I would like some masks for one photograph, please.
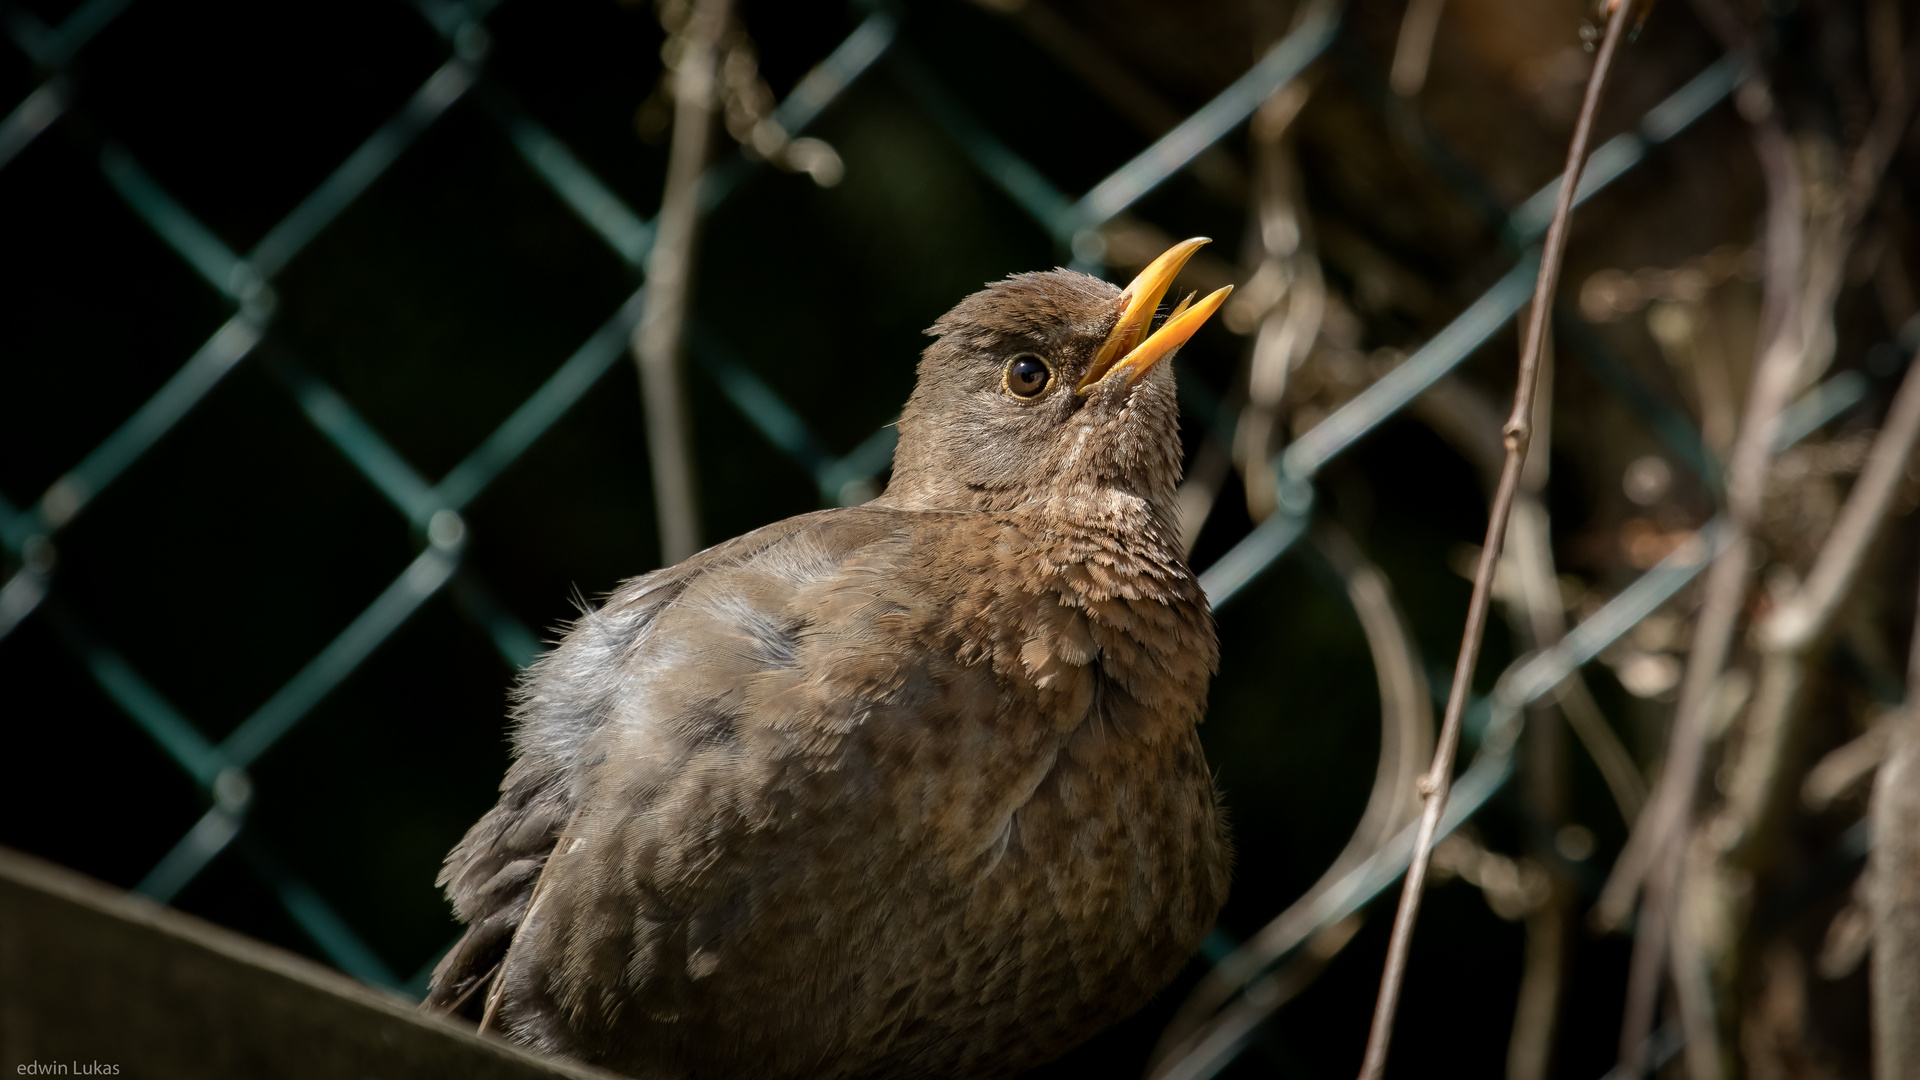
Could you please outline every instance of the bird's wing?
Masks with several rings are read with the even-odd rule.
[[[488,994],[486,988],[524,922],[550,857],[597,836],[602,873],[622,873],[626,881],[594,883],[677,907],[684,899],[665,894],[686,891],[703,867],[642,865],[658,850],[607,857],[608,845],[631,841],[636,819],[652,837],[681,828],[705,829],[716,844],[673,845],[674,858],[715,859],[729,813],[750,812],[740,792],[758,782],[731,751],[756,676],[788,663],[809,618],[831,617],[818,602],[795,604],[796,597],[859,577],[858,552],[901,532],[897,512],[856,508],[804,515],[737,538],[679,564],[628,582],[573,625],[560,645],[529,668],[516,693],[515,760],[502,784],[501,797],[449,855],[439,880],[468,930],[435,970],[426,1008],[478,1015]],[[626,963],[632,950],[620,946],[608,962]]]
[[[555,733],[570,728],[588,730],[605,719],[604,703],[593,701],[585,685],[565,694],[555,694],[552,676],[557,668],[580,668],[607,651],[613,638],[640,633],[697,568],[691,561],[626,582],[599,610],[584,612],[558,648],[535,662],[523,675],[516,691],[516,757],[502,781],[499,801],[475,823],[447,857],[436,883],[445,889],[457,916],[468,928],[435,968],[424,1008],[478,1016],[484,1002],[484,990],[522,920],[535,885],[558,836],[574,809],[569,782],[571,759]]]

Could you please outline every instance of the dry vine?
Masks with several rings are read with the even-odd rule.
[[[1475,578],[1465,629],[1434,762],[1420,784],[1425,803],[1396,918],[1361,1075],[1364,1080],[1378,1080],[1384,1073],[1412,935],[1431,858],[1431,850],[1450,787],[1462,723],[1488,617],[1494,579],[1500,563],[1508,522],[1522,479],[1533,428],[1536,391],[1571,214],[1595,115],[1633,3],[1617,0],[1596,58],[1572,139],[1553,219],[1546,240],[1521,357],[1513,410],[1503,430],[1506,453]]]
[[[1873,536],[1886,518],[1893,479],[1911,451],[1911,435],[1903,428],[1906,385],[1876,445],[1871,463],[1819,555],[1806,588],[1781,599],[1781,608],[1761,629],[1760,684],[1751,706],[1735,726],[1725,805],[1697,824],[1695,806],[1712,743],[1727,720],[1727,670],[1756,557],[1752,535],[1761,520],[1763,495],[1776,450],[1779,419],[1791,395],[1819,376],[1833,356],[1833,308],[1853,240],[1915,103],[1914,87],[1889,95],[1851,161],[1837,206],[1813,212],[1795,145],[1764,81],[1756,78],[1743,87],[1738,104],[1749,123],[1768,192],[1765,311],[1755,374],[1728,470],[1727,514],[1734,540],[1710,572],[1660,786],[1617,863],[1594,914],[1601,926],[1620,926],[1644,887],[1620,1049],[1622,1066],[1637,1071],[1651,1032],[1663,973],[1671,970],[1692,1075],[1702,1080],[1723,1075],[1734,1033],[1725,1003],[1735,980],[1750,906],[1746,882],[1771,852],[1789,782],[1786,765],[1804,722],[1813,650],[1824,642]],[[1730,49],[1751,53],[1756,46],[1737,14],[1719,0],[1698,0],[1699,13]]]

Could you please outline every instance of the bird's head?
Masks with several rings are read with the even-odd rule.
[[[1068,269],[1015,275],[963,299],[927,332],[938,340],[924,351],[915,388],[902,414],[894,471],[884,502],[906,508],[1032,512],[1099,525],[1145,511],[1160,523],[1169,523],[1181,462],[1174,375],[1167,360],[1224,302],[1231,286],[1194,303],[1189,295],[1154,329],[1152,323],[1168,287],[1205,238],[1180,243],[1156,259],[1125,289]]]

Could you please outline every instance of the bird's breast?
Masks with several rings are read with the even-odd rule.
[[[1009,527],[984,542],[944,550],[932,561],[952,600],[936,609],[923,608],[917,636],[936,661],[932,680],[943,691],[924,700],[905,692],[902,703],[923,707],[918,716],[899,718],[921,734],[913,754],[892,763],[902,778],[901,837],[920,836],[939,892],[952,898],[955,925],[995,931],[954,937],[961,967],[990,971],[1013,955],[1030,978],[1060,994],[1096,968],[1120,981],[1154,988],[1190,951],[1224,900],[1227,860],[1212,782],[1196,735],[1216,654],[1212,626],[1196,597],[1128,562],[1125,551],[1095,548],[1056,562],[1061,545]]]

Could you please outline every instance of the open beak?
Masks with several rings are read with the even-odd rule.
[[[1199,248],[1211,241],[1207,238],[1193,238],[1175,245],[1148,265],[1122,293],[1120,317],[1078,386],[1078,394],[1085,395],[1107,378],[1121,378],[1128,386],[1181,346],[1216,312],[1232,291],[1232,286],[1223,287],[1189,308],[1193,296],[1187,297],[1151,335],[1146,334],[1152,319],[1174,279]]]

